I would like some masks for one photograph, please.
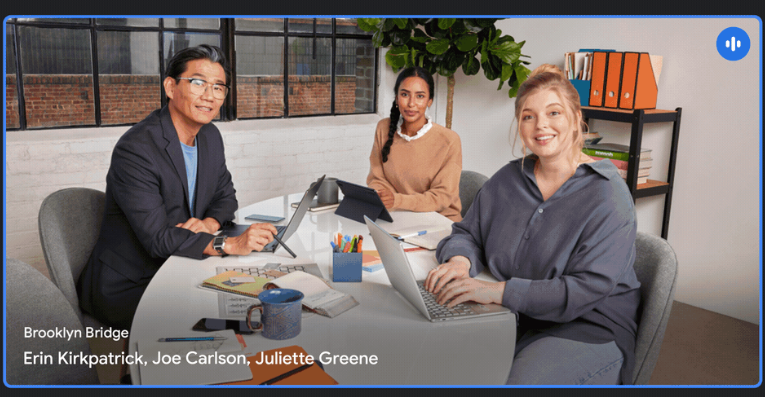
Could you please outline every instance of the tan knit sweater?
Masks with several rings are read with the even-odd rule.
[[[391,120],[387,117],[378,123],[370,159],[370,170],[367,180],[367,185],[375,189],[387,189],[394,194],[394,204],[391,210],[408,210],[418,212],[436,211],[456,222],[461,220],[461,202],[459,196],[459,184],[462,167],[462,153],[460,137],[454,131],[433,123],[432,127],[424,136],[408,142],[395,133],[387,162],[382,162],[381,150],[388,138],[388,128]]]

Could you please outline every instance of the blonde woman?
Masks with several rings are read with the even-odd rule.
[[[452,306],[465,301],[502,304],[518,314],[516,350],[507,384],[631,384],[640,295],[639,286],[634,270],[636,226],[634,205],[627,187],[610,160],[596,161],[581,153],[583,124],[577,91],[555,66],[543,65],[536,69],[520,87],[515,106],[515,115],[524,156],[503,167],[484,185],[462,222],[454,224],[452,234],[439,244],[436,255],[440,265],[429,273],[424,286],[437,295],[440,303]],[[499,281],[487,282],[471,278],[487,268]]]

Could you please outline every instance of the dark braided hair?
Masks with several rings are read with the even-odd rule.
[[[402,81],[410,77],[418,77],[423,79],[428,84],[429,90],[429,99],[433,99],[434,85],[434,81],[432,76],[424,69],[417,66],[413,66],[402,71],[398,76],[395,84],[394,91],[395,97],[398,98],[398,90]],[[390,122],[387,140],[381,151],[383,163],[387,162],[394,135],[397,129],[397,125],[400,117],[400,112],[397,103],[397,99],[394,99],[390,114]]]

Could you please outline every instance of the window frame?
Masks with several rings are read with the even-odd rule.
[[[220,39],[221,48],[228,58],[231,71],[230,91],[221,107],[219,119],[214,121],[225,122],[243,120],[340,116],[376,113],[378,105],[379,49],[375,47],[374,58],[373,109],[367,112],[336,113],[336,49],[338,39],[362,39],[372,41],[372,36],[365,34],[337,33],[337,18],[331,18],[331,33],[317,33],[317,18],[313,18],[313,32],[289,32],[290,18],[283,18],[283,32],[273,32],[250,30],[236,30],[235,18],[219,18],[219,29],[165,27],[164,17],[158,17],[158,26],[139,26],[98,24],[94,18],[88,18],[88,23],[57,22],[55,18],[45,18],[41,21],[19,21],[20,17],[6,19],[5,28],[12,30],[13,50],[15,55],[16,79],[19,119],[19,127],[5,128],[10,131],[21,130],[43,130],[76,128],[132,126],[138,122],[104,125],[101,106],[98,60],[98,33],[109,31],[132,32],[156,32],[158,36],[160,88],[160,107],[167,105],[167,98],[161,83],[164,79],[166,61],[164,51],[165,33],[196,33],[217,34]],[[29,128],[27,124],[27,114],[25,104],[22,61],[19,46],[19,28],[25,26],[44,28],[51,28],[85,30],[89,31],[93,84],[94,118],[95,124],[84,124]],[[235,43],[237,36],[273,37],[282,37],[284,41],[283,73],[284,95],[284,111],[281,116],[237,118],[237,80]],[[331,38],[330,113],[290,115],[289,110],[289,41],[291,37],[314,38]]]

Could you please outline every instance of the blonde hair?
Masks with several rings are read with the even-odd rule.
[[[522,110],[529,96],[543,90],[552,90],[562,99],[566,115],[570,123],[574,124],[574,141],[572,147],[572,163],[576,163],[576,159],[578,159],[584,144],[583,134],[587,127],[581,116],[581,108],[579,95],[577,91],[561,70],[556,66],[548,64],[543,64],[531,72],[526,80],[519,88],[515,103],[515,122],[518,122],[513,148],[519,134],[519,122]],[[523,160],[527,156],[524,147]]]

